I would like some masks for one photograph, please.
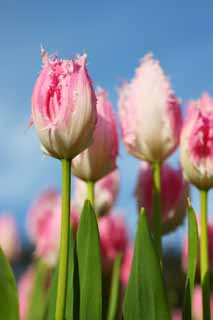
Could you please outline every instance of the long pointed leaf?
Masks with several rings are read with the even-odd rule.
[[[79,273],[80,295],[80,320],[86,320],[90,319],[95,320],[101,320],[102,316],[102,302],[101,295],[102,291],[101,276],[101,261],[100,248],[98,227],[96,217],[93,209],[89,201],[85,201],[84,207],[81,216],[77,234],[77,253]]]
[[[197,263],[198,251],[198,232],[196,216],[194,211],[191,205],[191,203],[189,203],[188,212],[188,261],[187,272],[185,290],[183,306],[183,319],[186,320],[191,320],[192,318],[192,313],[191,306],[192,296],[194,285],[195,276]]]
[[[11,320],[17,320],[19,319],[18,298],[16,284],[14,276],[11,268],[8,261],[1,248],[0,249],[0,319]]]
[[[123,312],[123,316],[124,320],[142,319],[151,320],[169,320],[170,318],[166,294],[164,284],[160,262],[154,248],[153,243],[144,211],[142,208],[139,218],[136,235],[134,253],[131,271],[129,280],[126,291]]]

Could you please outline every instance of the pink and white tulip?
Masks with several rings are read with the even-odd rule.
[[[55,189],[51,189],[42,193],[35,201],[29,211],[28,218],[28,233],[32,241],[35,245],[35,255],[39,257],[45,261],[48,265],[53,266],[56,264],[59,252],[60,239],[61,205],[61,198],[59,193]],[[79,220],[78,215],[73,209],[71,216],[75,230],[77,229],[78,221]]]
[[[164,234],[173,230],[182,223],[185,217],[186,211],[187,200],[188,190],[188,184],[184,181],[182,171],[180,168],[176,170],[167,164],[163,164],[161,168],[161,195],[162,217],[162,230]],[[147,163],[142,163],[138,179],[135,193],[136,195],[139,210],[144,207],[151,225],[153,224],[152,218],[153,216],[152,207],[153,209],[152,198],[153,183],[152,178],[152,171],[150,165]]]
[[[111,103],[108,99],[107,94],[103,89],[99,89],[96,94],[97,100],[97,111],[98,115],[97,122],[93,137],[93,143],[85,150],[72,160],[72,170],[73,174],[83,180],[88,181],[96,181],[102,178],[108,174],[116,168],[116,159],[118,155],[118,139],[115,119]]]
[[[126,250],[125,256],[124,254],[123,261],[121,267],[121,272],[120,276],[122,284],[125,286],[127,285],[129,278],[132,264],[133,256],[133,249],[134,248],[130,247]]]
[[[49,57],[43,48],[42,52],[43,60],[43,67],[39,76],[35,84],[32,96],[32,116],[31,121],[34,125],[40,140],[42,150],[44,153],[60,159],[71,159],[81,152],[91,144],[93,132],[95,128],[97,114],[96,109],[96,100],[91,81],[86,68],[86,55],[79,56],[75,59],[65,60],[61,60],[55,56]]]
[[[129,83],[125,83],[119,90],[119,113],[123,140],[128,152],[140,159],[150,162],[162,162],[175,150],[179,143],[179,139],[182,122],[182,118],[180,106],[180,102],[175,96],[174,92],[171,87],[169,80],[165,75],[158,61],[154,60],[150,53],[143,58],[140,65],[136,70],[134,78]]]
[[[119,189],[119,182],[120,182],[118,169],[113,171],[101,179],[95,184],[95,212],[97,212],[98,216],[102,215],[106,213],[111,209],[115,202],[116,201]],[[73,202],[73,206],[77,208],[77,210],[81,212],[85,199],[86,201],[87,195],[87,190],[86,183],[80,179],[76,178],[75,181],[75,192]]]
[[[18,287],[19,307],[19,312],[20,320],[27,320],[28,312],[31,296],[33,285],[34,280],[35,276],[35,272],[32,266],[30,266],[21,277],[18,283]]]
[[[99,219],[99,228],[101,248],[103,263],[105,267],[106,268],[111,265],[111,264],[117,256],[119,253],[123,253],[126,251],[128,243],[128,232],[126,226],[122,217],[116,214],[110,214],[105,216],[104,216]]]
[[[0,245],[5,254],[9,260],[11,262],[15,261],[18,257],[19,256],[21,247],[20,240],[15,219],[10,213],[2,213],[0,216]]]
[[[208,189],[213,187],[213,98],[210,97],[208,93],[204,93],[201,98],[196,101],[191,101],[188,105],[187,112],[187,116],[182,130],[181,137],[180,150],[181,162],[186,178],[192,183],[196,186],[201,189]]]

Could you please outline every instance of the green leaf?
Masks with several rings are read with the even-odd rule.
[[[93,209],[89,201],[85,201],[83,210],[81,216],[77,234],[77,253],[79,273],[80,297],[80,320],[86,320],[90,319],[95,320],[100,320],[102,317],[102,301],[101,296],[102,292],[101,273],[101,264],[100,245],[98,227],[96,217]]]
[[[119,303],[120,285],[120,268],[122,259],[122,255],[120,253],[116,258],[113,265],[112,275],[111,284],[110,297],[109,302],[109,306],[107,320],[115,320],[117,319],[117,315]]]
[[[47,299],[47,284],[49,272],[49,267],[40,260],[37,263],[36,272],[33,285],[28,312],[28,316],[27,319],[30,320],[40,320],[44,319],[45,311],[46,311]]]
[[[11,268],[8,261],[1,248],[0,249],[0,319],[14,320],[18,320],[19,319],[19,315],[18,298],[16,284],[14,276]]]
[[[46,316],[46,320],[53,320],[55,317],[56,300],[57,296],[57,289],[58,271],[58,264],[54,269],[52,277],[51,284],[48,291],[48,298]]]
[[[192,318],[192,313],[191,306],[192,296],[194,285],[195,276],[197,263],[198,251],[198,232],[196,216],[190,202],[189,201],[188,212],[188,262],[186,280],[186,281],[183,306],[183,319],[186,320],[191,320]]]
[[[170,319],[169,311],[166,294],[160,262],[154,248],[153,243],[144,211],[142,208],[139,218],[136,235],[134,253],[131,271],[124,302],[123,315],[124,320],[142,319],[151,320],[166,320]]]

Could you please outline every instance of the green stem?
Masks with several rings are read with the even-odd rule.
[[[203,319],[208,320],[210,320],[210,293],[209,272],[209,267],[208,246],[208,210],[207,205],[208,207],[207,201],[208,191],[206,190],[200,190],[200,196],[201,218],[201,226],[200,247],[200,263],[201,275],[202,293],[203,315]]]
[[[95,195],[94,191],[95,185],[93,181],[88,181],[87,184],[87,195],[88,199],[94,208]]]
[[[118,308],[119,291],[120,283],[120,268],[122,259],[122,255],[120,254],[119,253],[115,260],[113,266],[111,284],[110,295],[109,302],[109,306],[108,311],[107,320],[116,320],[117,318],[116,319]]]
[[[68,260],[69,239],[70,221],[70,196],[71,182],[70,184],[71,176],[71,161],[66,159],[62,159],[62,213],[61,228],[60,251],[59,263],[58,284],[57,292],[56,309],[56,320],[65,320],[65,312],[66,290],[67,282]]]
[[[162,251],[161,238],[161,188],[161,178],[160,174],[161,166],[159,162],[155,162],[152,167],[153,181],[153,216],[154,222],[153,220],[154,226],[153,224],[154,230],[154,242],[156,250],[160,258],[161,258]]]

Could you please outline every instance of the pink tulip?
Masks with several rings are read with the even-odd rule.
[[[124,256],[121,268],[121,274],[120,276],[122,284],[125,286],[127,285],[129,279],[131,268],[133,257],[133,248],[129,247],[126,251],[126,252]]]
[[[182,314],[181,310],[174,310],[172,313],[172,320],[182,320]]]
[[[208,221],[208,236],[209,254],[209,266],[212,273],[213,271],[213,223],[212,221]],[[182,265],[185,272],[187,268],[188,252],[188,236],[186,235],[183,242],[182,257]],[[198,218],[198,232],[200,235],[200,223]]]
[[[193,294],[192,303],[192,307],[193,319],[196,320],[203,320],[202,311],[202,292],[201,288],[197,286],[198,287],[195,287]],[[211,314],[211,319],[213,319],[213,296],[211,293],[210,300],[210,308],[212,315]]]
[[[97,114],[96,111],[96,100],[91,81],[86,68],[86,55],[79,56],[75,59],[67,60],[61,60],[55,56],[50,58],[43,48],[42,53],[44,65],[34,87],[32,98],[32,123],[34,124],[42,146],[42,150],[44,153],[60,159],[71,159],[81,152],[91,144],[93,132],[95,128]]]
[[[188,184],[184,181],[181,169],[176,170],[167,164],[163,164],[161,168],[161,194],[162,216],[162,227],[164,234],[172,230],[173,230],[183,222],[185,216],[186,210],[188,190]],[[153,217],[152,208],[152,176],[151,167],[146,163],[142,163],[135,192],[138,203],[139,210],[144,207],[152,226],[152,215]]]
[[[119,113],[123,139],[128,152],[140,159],[150,162],[163,161],[175,150],[179,143],[179,139],[182,122],[182,118],[179,100],[175,96],[168,79],[161,68],[159,62],[153,59],[152,55],[148,54],[143,59],[140,65],[136,70],[134,77],[130,83],[126,83],[119,89]]]
[[[99,223],[99,228],[101,248],[103,263],[106,269],[111,264],[119,253],[124,253],[127,248],[128,242],[128,233],[122,217],[117,215],[118,214],[110,214],[100,218]]]
[[[34,270],[32,266],[30,266],[25,272],[20,279],[18,283],[18,287],[19,305],[19,310],[20,320],[27,320],[27,315],[30,302],[31,294],[32,291],[35,274]]]
[[[115,170],[110,173],[98,181],[95,185],[95,210],[98,214],[99,216],[104,214],[108,212],[112,207],[114,204],[118,194],[119,188],[119,174],[118,170]],[[81,212],[84,202],[87,197],[87,190],[86,183],[80,179],[76,178],[75,181],[75,192],[73,202],[73,206],[77,208],[77,210]]]
[[[20,243],[19,234],[18,234],[16,222],[13,216],[9,213],[2,213],[0,216],[0,245],[5,254],[9,260],[11,262],[15,261],[18,257],[20,253],[21,246]]]
[[[96,181],[102,178],[108,174],[116,168],[116,159],[118,155],[118,139],[115,119],[113,114],[112,105],[108,99],[107,94],[104,90],[100,89],[96,92],[97,102],[97,108],[98,118],[96,128],[94,132],[93,139],[93,144],[88,148],[78,155],[72,162],[72,170],[73,174],[83,180],[88,181]]]
[[[43,259],[48,265],[52,266],[56,264],[59,252],[60,236],[61,209],[61,198],[59,193],[53,189],[51,189],[42,193],[39,198],[35,200],[29,212],[28,219],[28,232],[31,239],[35,245],[35,255]],[[78,216],[76,212],[72,211],[72,215],[71,215],[75,231],[77,229],[78,221]]]
[[[207,94],[209,93],[204,93],[201,98],[196,101],[191,101],[188,106],[186,119],[182,130],[181,137],[180,149],[181,157],[181,163],[184,170],[184,173],[188,180],[199,188],[203,189],[207,189],[213,187],[213,115],[213,99]]]

